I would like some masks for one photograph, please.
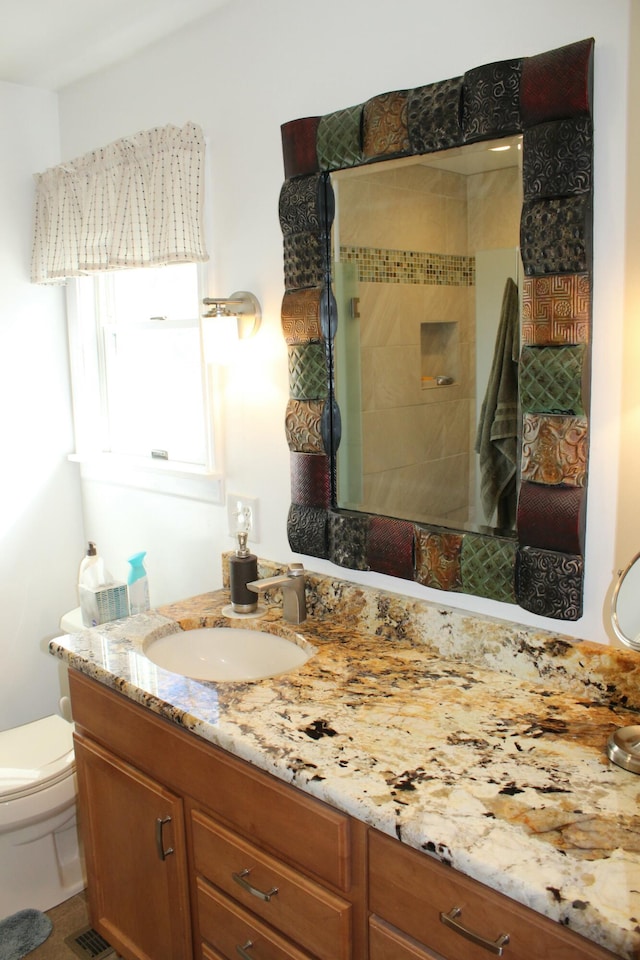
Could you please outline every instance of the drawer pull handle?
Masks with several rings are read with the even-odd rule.
[[[447,914],[441,911],[440,916],[441,922],[454,931],[477,945],[487,950],[493,954],[499,956],[503,956],[503,949],[510,941],[509,934],[501,934],[495,941],[491,941],[474,932],[459,922],[457,918],[461,915],[462,911],[460,907],[455,907]]]
[[[246,951],[254,946],[252,940],[247,940],[243,946],[237,945],[236,948],[237,953],[245,960],[252,960],[249,955]]]
[[[266,902],[270,901],[272,897],[278,893],[278,888],[274,887],[266,893],[259,890],[247,882],[245,878],[249,875],[250,871],[249,869],[244,869],[239,873],[232,873],[233,880],[241,886],[245,890],[252,895]]]
[[[156,840],[156,845],[159,858],[164,861],[168,855],[173,854],[174,850],[172,847],[164,848],[163,837],[163,829],[164,825],[170,823],[172,818],[170,816],[156,819],[156,832],[155,836]]]

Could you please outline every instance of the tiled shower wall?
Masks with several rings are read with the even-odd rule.
[[[337,187],[338,231],[341,260],[357,267],[362,411],[362,504],[347,504],[372,513],[463,523],[474,518],[474,453],[476,411],[474,293],[475,276],[474,249],[517,245],[520,202],[519,172],[516,167],[503,172],[470,176],[434,169],[419,163],[408,166],[385,164],[383,168],[354,170],[339,176]],[[452,385],[436,386],[436,376],[452,377]],[[513,207],[513,215],[504,196],[505,188]]]

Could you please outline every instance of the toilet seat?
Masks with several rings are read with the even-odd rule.
[[[73,776],[75,768],[72,735],[74,726],[58,715],[52,715],[0,733],[0,804],[35,794]]]

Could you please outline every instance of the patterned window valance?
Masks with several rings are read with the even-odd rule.
[[[203,220],[205,139],[199,126],[188,122],[181,128],[170,125],[141,132],[36,175],[35,223],[32,262],[32,281],[38,283],[56,282],[97,271],[134,267],[159,266],[177,262],[198,262],[207,260]]]

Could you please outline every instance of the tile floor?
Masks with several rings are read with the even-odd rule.
[[[66,937],[83,929],[89,923],[86,894],[82,892],[46,912],[53,923],[53,930],[45,942],[28,955],[29,960],[78,960],[78,956],[65,942]]]

